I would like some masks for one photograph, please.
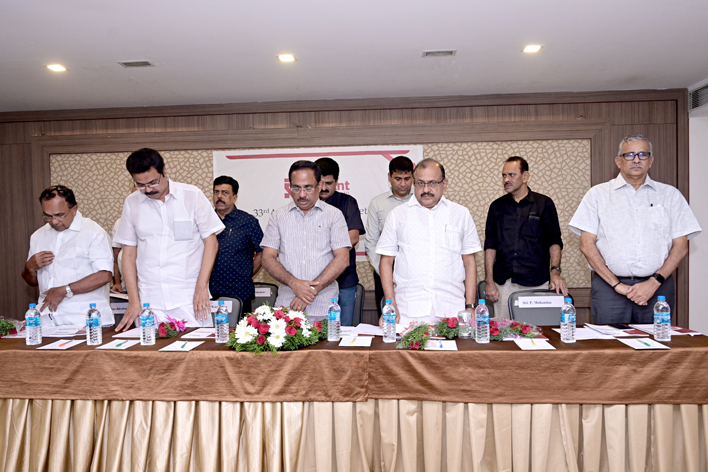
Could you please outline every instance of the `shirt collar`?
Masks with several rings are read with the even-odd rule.
[[[223,221],[224,221],[228,219],[234,218],[236,214],[237,206],[236,208],[235,204],[231,211],[224,216]],[[218,217],[219,216],[218,213],[215,208],[215,214],[216,212]]]
[[[67,230],[79,232],[83,224],[83,219],[82,215],[78,209],[77,208],[77,212],[70,226]]]
[[[448,206],[449,199],[448,201],[444,195],[443,195],[440,200],[436,206],[429,210],[434,210],[441,206],[441,204],[444,204],[444,206]],[[410,198],[410,200],[406,203],[410,206],[420,206],[418,207],[423,208],[428,209],[424,207],[418,202],[417,198]]]
[[[401,199],[394,194],[391,188],[389,188],[388,193],[388,198],[393,198],[398,201],[405,202],[409,201],[412,195],[413,196],[414,194],[412,189],[411,187],[411,192],[405,197]]]
[[[626,185],[629,185],[623,177],[620,172],[617,177],[613,180],[612,185],[612,190],[616,190]],[[650,187],[654,190],[656,190],[655,180],[654,182],[647,173],[645,181],[640,188],[646,186]]]
[[[317,198],[317,200],[314,206],[310,211],[317,209],[324,211],[324,210],[323,206],[327,204],[327,203]],[[289,203],[287,211],[289,212],[295,210],[299,211],[299,212],[304,214],[291,198],[291,202]]]

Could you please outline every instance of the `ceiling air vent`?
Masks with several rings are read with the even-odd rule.
[[[457,51],[455,50],[428,50],[422,52],[422,56],[423,58],[430,57],[446,57],[455,56]]]
[[[705,105],[708,104],[708,84],[689,93],[689,111],[690,111]]]
[[[118,62],[118,65],[119,64],[125,68],[136,68],[149,67],[153,67],[156,65],[150,61],[146,60],[141,60],[139,61],[130,61]]]

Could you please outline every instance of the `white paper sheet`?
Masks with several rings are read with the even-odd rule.
[[[191,350],[195,348],[204,343],[204,341],[183,341],[179,340],[163,348],[159,349],[159,351],[176,352],[186,352]]]
[[[62,326],[42,326],[42,337],[58,337],[60,338],[80,335],[86,335],[86,326],[76,326],[64,325]]]
[[[665,349],[670,349],[670,347],[664,345],[653,340],[654,339],[647,338],[643,339],[617,339],[622,343],[637,350]]]
[[[198,328],[198,329],[182,335],[180,339],[215,339],[215,328]]]
[[[425,350],[433,350],[454,351],[458,351],[457,346],[455,340],[436,340],[430,339],[426,345]]]
[[[339,346],[344,347],[367,347],[371,346],[371,344],[373,337],[371,336],[345,336],[347,337],[342,337],[340,341]]]
[[[610,335],[604,334],[589,328],[576,328],[576,341],[585,340],[601,339],[604,340],[612,340],[616,338]],[[553,330],[559,333],[561,332],[560,328],[553,328]]]
[[[86,341],[85,339],[76,340],[66,339],[61,339],[55,342],[48,345],[37,348],[37,349],[52,350],[65,350],[77,345]]]
[[[523,339],[514,339],[514,341],[517,345],[517,346],[523,350],[555,350],[556,348],[549,344],[547,340],[537,339],[521,338]]]
[[[114,336],[111,337],[116,338],[129,338],[140,339],[141,335],[141,328],[134,328],[123,332],[112,335]]]
[[[138,340],[133,340],[117,339],[97,347],[96,349],[119,350],[124,350],[135,345],[137,345],[141,342]]]

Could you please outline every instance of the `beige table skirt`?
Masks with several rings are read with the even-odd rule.
[[[363,402],[317,402],[255,403],[191,401],[121,401],[0,399],[0,470],[7,471],[297,471],[477,471],[688,471],[705,471],[708,406],[674,405],[470,404],[403,400],[370,400]]]

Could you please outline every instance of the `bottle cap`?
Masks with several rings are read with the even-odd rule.
[[[29,308],[35,308],[36,306],[36,304],[34,303],[30,303],[29,306]]]
[[[218,301],[218,305],[223,305],[226,303],[223,301]]]
[[[572,303],[572,298],[568,297],[567,296],[564,300],[565,303]]]
[[[658,301],[664,301],[666,300],[665,296],[658,296]]]
[[[150,304],[148,303],[143,303],[143,308],[146,308],[150,306]]]
[[[96,303],[90,303],[89,307],[91,308],[95,308],[96,307]]]
[[[390,299],[386,299],[385,302],[385,304],[391,304],[392,302],[392,300]]]
[[[484,299],[479,299],[479,304],[486,304],[486,300]]]
[[[332,303],[336,303],[338,302],[338,298],[332,298]]]

